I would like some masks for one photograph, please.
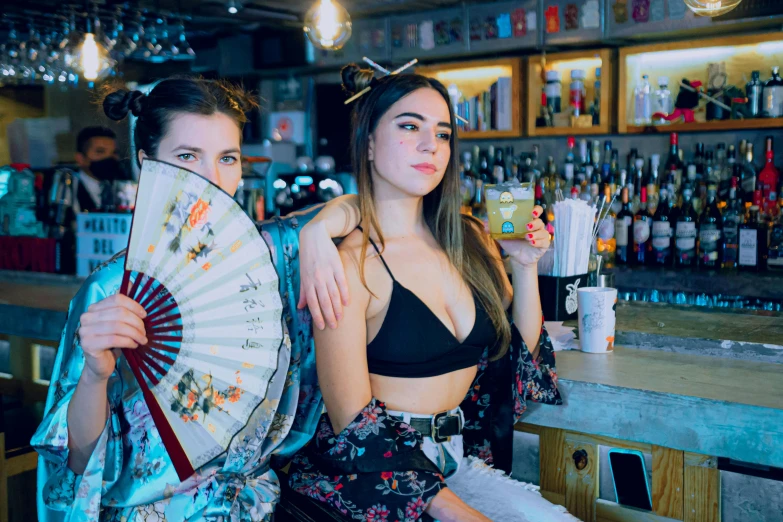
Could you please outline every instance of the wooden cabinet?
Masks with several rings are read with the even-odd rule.
[[[591,51],[580,51],[548,54],[527,57],[527,93],[526,130],[528,136],[555,136],[607,134],[612,130],[614,109],[614,77],[611,48]],[[599,116],[597,125],[583,126],[574,126],[569,122],[563,126],[537,126],[537,120],[540,115],[543,101],[542,92],[545,82],[543,72],[552,70],[560,72],[561,84],[561,116],[554,119],[562,121],[570,114],[569,101],[569,93],[572,70],[581,69],[585,71],[586,77],[584,81],[586,92],[586,114],[590,114],[590,108],[596,98],[596,71],[599,67],[601,76],[600,92],[597,97],[599,101]]]
[[[522,137],[522,58],[507,58],[501,59],[451,63],[432,66],[416,67],[416,73],[437,79],[460,100],[457,113],[469,120],[472,124],[470,129],[460,128],[459,137],[463,139],[504,138]]]

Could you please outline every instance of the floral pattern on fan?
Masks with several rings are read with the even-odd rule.
[[[229,385],[223,392],[214,387],[212,376],[208,375],[202,379],[206,382],[203,389],[194,377],[192,369],[183,375],[181,380],[173,390],[173,399],[171,403],[171,409],[174,413],[179,414],[184,422],[193,421],[205,421],[211,410],[225,411],[226,403],[237,403],[241,398],[244,390],[238,386],[242,384],[240,371],[236,371],[236,385]],[[215,429],[214,425],[207,423],[207,430],[214,434]]]
[[[255,225],[230,196],[204,178],[181,168],[152,160],[144,160],[125,266],[124,293],[141,304],[146,310],[147,345],[123,351],[144,394],[147,405],[180,477],[184,479],[196,469],[224,452],[233,438],[246,424],[253,412],[265,398],[270,381],[277,370],[278,356],[284,337],[279,281],[269,250]]]

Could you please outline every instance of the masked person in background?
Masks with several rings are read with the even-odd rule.
[[[119,161],[115,134],[111,129],[104,127],[88,127],[81,130],[77,138],[77,151],[74,158],[80,169],[76,177],[74,211],[79,212],[96,212],[102,207],[102,194],[105,182],[110,182],[124,177],[123,170]]]

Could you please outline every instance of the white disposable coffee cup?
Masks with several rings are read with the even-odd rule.
[[[594,353],[605,353],[613,350],[614,344],[616,318],[615,307],[617,300],[617,289],[610,288],[587,287],[578,289],[577,293],[578,307],[578,322],[580,346],[583,352]]]

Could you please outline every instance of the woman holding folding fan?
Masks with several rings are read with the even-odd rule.
[[[276,376],[271,381],[264,401],[254,412],[247,426],[236,435],[227,451],[182,482],[175,473],[139,387],[119,349],[135,350],[149,341],[143,320],[147,313],[138,302],[119,293],[124,270],[122,253],[93,272],[71,303],[52,376],[45,418],[31,442],[42,457],[38,470],[38,511],[41,521],[68,520],[76,522],[99,520],[159,521],[166,520],[267,520],[280,494],[277,479],[269,464],[272,454],[291,455],[309,438],[315,425],[294,423],[295,414],[317,416],[321,406],[314,375],[314,355],[310,349],[310,315],[300,309],[308,305],[316,328],[335,327],[349,298],[342,266],[331,238],[345,235],[358,225],[358,208],[354,197],[343,197],[329,203],[322,209],[269,222],[261,229],[279,275],[284,320],[292,338],[290,350],[280,348]],[[105,98],[104,109],[108,117],[120,121],[130,113],[137,117],[134,137],[140,164],[147,156],[195,172],[233,196],[241,177],[240,150],[244,114],[254,102],[243,92],[221,82],[190,79],[163,80],[147,96],[138,91],[116,91]]]

